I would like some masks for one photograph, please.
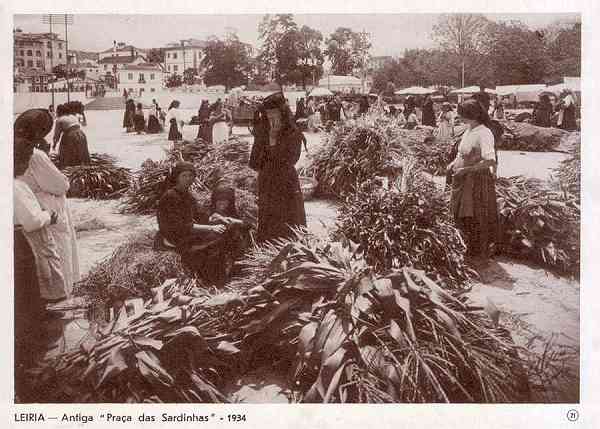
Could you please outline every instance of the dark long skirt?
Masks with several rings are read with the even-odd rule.
[[[499,238],[498,234],[499,230],[498,213],[494,178],[488,170],[481,172],[473,173],[453,179],[451,204],[455,223],[463,235],[467,246],[467,256],[488,258],[491,246],[497,242]]]
[[[203,140],[208,143],[212,143],[212,129],[211,124],[207,121],[201,121],[199,127],[197,137]]]
[[[19,402],[26,402],[30,400],[31,392],[28,386],[25,370],[31,367],[39,353],[39,345],[43,308],[36,271],[35,259],[31,248],[22,231],[14,229],[14,311],[15,369],[14,373],[15,379],[15,392]]]
[[[58,164],[59,169],[63,169],[70,166],[85,165],[90,164],[90,158],[86,135],[80,128],[76,127],[66,131],[63,135],[60,144],[58,158],[59,159]]]
[[[572,105],[564,109],[563,118],[560,128],[568,131],[572,131],[577,129],[575,109]]]
[[[293,237],[292,226],[306,226],[306,217],[303,198],[297,173],[292,165],[276,172],[269,168],[263,168],[260,172],[258,178],[258,227],[257,238],[259,242],[269,241],[278,238]]]
[[[145,120],[143,115],[136,114],[134,117],[134,127],[136,132],[140,133],[144,131],[145,129]]]
[[[161,129],[161,126],[159,121],[157,117],[153,115],[149,115],[148,122],[148,128],[147,132],[151,134],[153,134],[160,133]]]
[[[180,131],[178,130],[178,126],[176,121],[175,119],[171,119],[170,121],[170,125],[168,139],[170,141],[177,141],[182,140],[182,135]]]
[[[180,251],[182,258],[182,263],[197,274],[206,281],[220,285],[224,284],[230,274],[235,259],[239,258],[248,245],[247,234],[247,227],[236,225],[234,226],[228,226],[226,232],[222,234],[210,232],[193,232],[190,244]]]
[[[127,128],[127,131],[131,131],[134,127],[134,114],[136,113],[130,110],[126,109],[124,113],[123,124],[123,128]]]

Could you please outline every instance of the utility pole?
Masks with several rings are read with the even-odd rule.
[[[70,101],[69,96],[69,64],[68,41],[68,25],[73,25],[73,15],[67,14],[62,15],[54,14],[48,14],[42,16],[42,22],[45,24],[49,24],[50,28],[51,40],[51,68],[53,68],[53,46],[54,42],[53,35],[53,24],[65,24],[65,42],[66,64],[66,73],[67,95],[67,101]],[[52,103],[54,108],[54,82],[52,82]]]

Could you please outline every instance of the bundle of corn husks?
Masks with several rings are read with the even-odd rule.
[[[534,179],[527,179],[521,176],[508,178],[498,178],[496,182],[496,190],[498,198],[498,208],[501,224],[502,243],[506,251],[530,259],[555,270],[578,276],[580,260],[580,208],[577,197],[551,188],[547,183]]]
[[[90,336],[77,348],[45,362],[33,370],[30,382],[39,396],[34,402],[49,403],[137,403],[148,402],[193,403],[228,402],[219,389],[223,380],[230,378],[229,373],[240,373],[236,368],[239,352],[234,340],[227,334],[227,329],[239,310],[228,305],[230,301],[225,295],[214,297],[195,287],[193,281],[186,280],[177,283],[168,282],[152,291],[153,297],[146,302],[141,312],[129,317],[122,314],[106,332]]]
[[[522,374],[514,346],[503,330],[496,327],[482,311],[468,306],[460,293],[447,291],[417,269],[405,267],[382,275],[375,274],[356,250],[357,246],[350,242],[325,242],[301,233],[298,240],[280,242],[254,251],[247,259],[249,286],[261,277],[267,280],[246,292],[246,308],[236,323],[243,334],[243,347],[255,361],[278,360],[289,363],[291,383],[298,402],[518,402],[527,400]]]
[[[168,159],[172,162],[176,162],[182,160],[192,162],[202,159],[211,149],[208,143],[201,139],[197,139],[194,141],[175,142],[171,148],[166,151]]]
[[[562,161],[559,166],[555,171],[562,188],[567,192],[576,197],[579,202],[580,197],[581,187],[581,140],[580,133],[576,133],[570,133],[565,145],[568,151],[568,157]]]
[[[525,122],[503,121],[504,133],[503,137],[497,144],[497,149],[506,150],[535,151],[539,152],[552,151],[559,149],[561,142],[569,133],[561,129],[540,127]]]
[[[75,295],[87,295],[92,301],[110,304],[134,297],[150,298],[151,294],[150,289],[159,286],[167,279],[189,275],[181,261],[180,255],[174,251],[156,251],[153,247],[156,231],[147,231],[130,237],[114,251],[111,256],[95,265],[86,277],[75,286]]]
[[[449,214],[446,199],[433,183],[415,176],[403,191],[394,185],[388,191],[371,182],[367,182],[356,192],[348,195],[339,210],[334,237],[345,237],[359,244],[364,251],[367,262],[380,271],[408,266],[423,270],[443,287],[450,288],[461,288],[474,273],[467,265],[464,258],[466,248],[460,233],[454,226]]]
[[[96,153],[90,154],[90,164],[64,168],[63,172],[69,180],[70,184],[70,188],[67,197],[72,198],[108,199],[120,197],[129,188],[132,177],[129,169],[116,166],[116,159],[108,154]],[[52,153],[49,157],[54,164],[58,166],[58,154]]]
[[[452,161],[451,154],[453,147],[453,140],[444,140],[435,138],[429,126],[427,129],[409,130],[400,129],[396,131],[397,134],[391,144],[392,148],[399,151],[402,154],[410,154],[416,161],[418,166],[427,173],[434,175],[444,175],[448,164]]]

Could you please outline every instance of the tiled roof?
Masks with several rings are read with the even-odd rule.
[[[139,56],[136,57],[132,56],[116,56],[114,57],[108,57],[104,58],[99,61],[99,64],[127,64],[131,63],[136,60]]]

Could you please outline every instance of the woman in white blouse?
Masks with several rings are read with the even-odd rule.
[[[40,295],[40,290],[36,268],[38,264],[32,248],[36,245],[29,240],[28,235],[43,230],[48,226],[56,223],[58,218],[57,213],[44,211],[39,204],[35,196],[28,186],[21,178],[27,169],[33,150],[33,142],[15,136],[14,143],[14,210],[13,214],[14,234],[13,250],[14,254],[14,310],[15,332],[15,392],[18,400],[26,402],[31,392],[28,388],[27,379],[25,372],[35,361],[41,336],[40,324],[43,318],[44,307]]]
[[[182,140],[182,132],[184,124],[182,113],[179,109],[180,102],[174,99],[171,103],[168,109],[165,120],[166,123],[169,124],[169,131],[168,140],[176,142]]]
[[[489,128],[491,124],[488,114],[477,100],[472,99],[461,103],[458,107],[458,114],[468,126],[458,147],[458,153],[455,160],[447,167],[452,174],[452,194],[451,203],[454,219],[457,226],[463,234],[467,245],[467,256],[477,262],[485,263],[490,254],[490,248],[497,240],[498,218],[495,185],[495,173],[497,162],[496,158],[494,136]]]

